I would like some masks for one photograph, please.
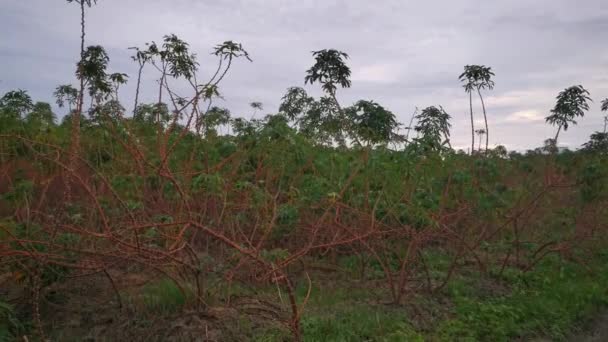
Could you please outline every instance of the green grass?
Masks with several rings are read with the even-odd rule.
[[[562,340],[578,325],[608,305],[608,255],[597,255],[589,265],[592,273],[580,265],[563,260],[556,256],[547,257],[534,270],[525,274],[520,270],[507,268],[499,279],[496,271],[489,280],[474,272],[458,275],[440,295],[424,296],[422,304],[425,308],[434,307],[432,311],[441,310],[442,314],[433,313],[434,321],[428,331],[416,331],[406,313],[406,308],[379,304],[373,304],[378,295],[374,289],[349,289],[341,286],[337,283],[332,286],[313,286],[311,297],[301,322],[304,341],[507,341],[518,338],[528,339],[536,337],[545,337],[554,340]],[[290,340],[286,331],[270,330],[256,337],[256,341],[279,341]],[[498,287],[494,294],[486,289],[489,283]],[[453,303],[447,306],[437,299],[442,296]],[[305,292],[303,288],[298,288],[298,298],[302,298]],[[440,255],[430,259],[443,260]]]
[[[392,312],[376,308],[360,306],[356,306],[346,311],[335,311],[328,315],[305,317],[302,321],[302,328],[304,332],[304,341],[411,341],[423,341],[422,336],[415,332],[408,323],[407,317],[398,311]]]
[[[511,294],[502,297],[481,299],[476,296],[473,291],[462,291],[462,282],[457,282],[450,289],[455,304],[454,317],[440,324],[433,338],[440,340],[487,341],[504,341],[519,337],[543,336],[558,340],[565,338],[572,328],[582,320],[586,319],[608,304],[608,258],[601,257],[591,265],[592,274],[579,265],[561,261],[555,256],[543,261],[533,272],[523,275],[519,271],[509,270],[505,278],[512,282],[513,289]]]
[[[304,333],[303,341],[310,342],[337,341],[341,342],[378,341],[424,341],[423,336],[415,331],[409,324],[407,318],[402,312],[386,310],[379,307],[375,308],[370,306],[356,305],[347,309],[329,310],[322,314],[315,314],[305,315],[301,322],[301,327]],[[269,330],[254,339],[259,342],[284,341],[290,340],[288,331]]]
[[[172,313],[181,310],[188,302],[192,300],[193,295],[190,289],[186,287],[183,292],[171,279],[162,279],[160,281],[148,284],[143,287],[140,293],[140,298],[146,310],[152,312]]]
[[[0,342],[14,341],[22,328],[22,326],[15,314],[13,307],[0,299]]]

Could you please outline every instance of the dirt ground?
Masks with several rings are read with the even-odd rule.
[[[604,312],[600,315],[587,326],[583,330],[583,332],[576,334],[567,340],[573,342],[599,342],[608,341],[608,312]]]

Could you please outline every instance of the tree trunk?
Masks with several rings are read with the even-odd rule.
[[[163,128],[161,120],[162,97],[163,91],[163,85],[165,81],[166,71],[166,67],[167,66],[163,65],[162,74],[159,82],[159,86],[157,106],[156,110],[157,132],[157,146],[159,154],[161,161],[164,160],[165,156],[164,152],[165,152],[162,138],[164,129]]]
[[[138,76],[137,80],[135,97],[134,104],[133,115],[135,116],[137,109],[139,98],[140,89],[141,79],[143,69],[144,65],[142,64],[141,63],[138,72]]]
[[[562,126],[561,124],[558,128],[558,129],[555,136],[554,141],[556,147],[557,149],[557,140],[559,135],[562,128]]]
[[[81,71],[80,73],[80,88],[75,111],[71,114],[72,118],[71,127],[71,143],[68,164],[68,172],[73,172],[76,167],[76,162],[80,147],[80,128],[81,114],[83,109],[84,95],[85,81]],[[80,1],[81,13],[81,62],[83,61],[85,52],[84,48],[85,40],[85,4],[82,0]],[[68,199],[71,194],[70,184],[71,180],[69,174],[66,183],[66,192]]]
[[[474,137],[475,133],[473,116],[472,97],[472,93],[469,91],[470,112],[471,126],[472,139],[471,148],[471,155],[475,154],[474,153],[474,141],[475,141]]]
[[[487,118],[485,104],[479,88],[477,90],[479,95],[482,106],[483,114],[484,115],[485,127],[486,132],[485,134],[486,140],[485,151],[487,154],[489,142],[489,131]]]
[[[340,116],[340,121],[344,127],[348,126],[347,125],[347,124],[343,110],[336,97],[335,93],[332,92],[331,95],[338,109]],[[341,147],[346,147],[346,143],[344,135],[342,131],[341,130],[338,134],[338,142]],[[355,138],[355,142],[360,146],[362,146],[360,142],[358,140],[356,136]]]
[[[78,152],[80,143],[80,120],[83,108],[84,100],[84,85],[85,81],[81,72],[79,96],[77,106],[75,111],[72,116],[72,144],[71,153],[75,161],[75,157]],[[85,48],[84,49],[85,41],[85,5],[83,0],[80,4],[81,6],[81,62],[84,60]]]
[[[453,149],[451,143],[449,135],[449,131],[448,130],[444,130],[443,135],[444,133],[445,143],[447,143],[450,150],[452,150]]]
[[[407,131],[405,139],[407,143],[408,141],[409,143],[409,135],[412,128],[413,123],[416,115],[417,113],[417,107],[414,113],[413,113],[411,118],[410,121]]]

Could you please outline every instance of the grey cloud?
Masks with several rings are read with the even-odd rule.
[[[582,84],[590,90],[595,102],[587,117],[563,134],[564,140],[575,146],[584,142],[593,131],[601,128],[600,100],[608,95],[608,45],[608,6],[603,5],[604,0],[577,2],[561,0],[497,0],[492,2],[432,0],[422,2],[343,0],[239,0],[213,1],[175,0],[100,0],[97,6],[88,11],[88,44],[101,44],[107,48],[112,58],[111,69],[135,75],[135,67],[129,59],[128,47],[159,39],[165,34],[174,32],[190,43],[199,56],[203,73],[212,73],[216,61],[209,54],[215,44],[225,40],[241,41],[250,52],[255,62],[238,62],[221,88],[226,100],[221,103],[238,115],[249,116],[248,102],[262,101],[267,112],[276,111],[286,87],[303,85],[303,75],[312,62],[310,51],[325,48],[342,49],[350,54],[354,80],[353,87],[338,93],[342,103],[349,104],[361,98],[375,100],[395,112],[402,122],[408,122],[414,106],[443,105],[453,117],[453,138],[456,146],[469,146],[468,99],[457,79],[464,64],[489,64],[496,72],[496,88],[487,94],[491,142],[518,149],[535,148],[554,131],[541,120],[530,120],[529,112],[544,116],[551,108],[555,97],[560,90],[573,84]],[[4,0],[0,5],[0,93],[15,88],[29,89],[35,98],[50,102],[52,90],[57,84],[74,82],[74,67],[78,53],[78,8],[60,0]],[[154,100],[155,76],[151,71],[145,78],[143,96],[146,101]],[[131,101],[132,83],[125,88],[124,101]],[[319,86],[306,86],[312,94],[320,95]],[[482,119],[476,104],[476,120]]]

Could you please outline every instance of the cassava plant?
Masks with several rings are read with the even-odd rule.
[[[352,85],[350,78],[352,72],[345,62],[349,57],[346,53],[333,49],[326,49],[312,52],[315,62],[311,68],[306,71],[305,84],[320,83],[323,90],[333,100],[337,110],[337,127],[333,127],[335,138],[339,145],[346,146],[344,127],[347,131],[351,125],[347,118],[338,101],[336,95],[337,87],[348,88]]]
[[[574,85],[560,92],[556,98],[556,103],[549,116],[545,118],[546,122],[554,126],[558,126],[554,139],[556,146],[559,135],[562,129],[565,131],[569,128],[569,125],[577,123],[575,119],[584,116],[585,112],[589,110],[589,105],[588,103],[591,99],[587,90],[580,85]]]

